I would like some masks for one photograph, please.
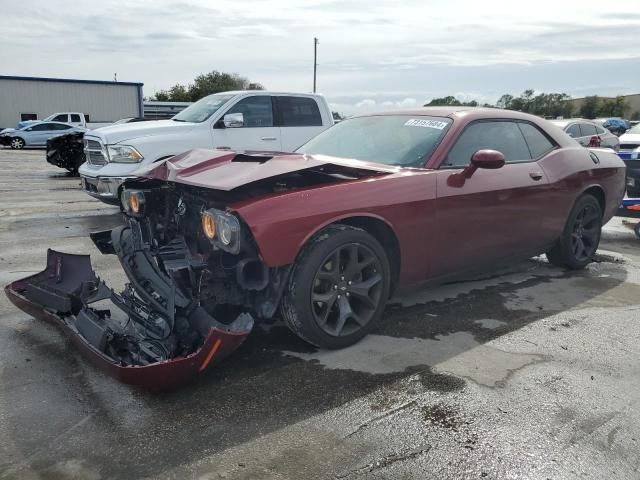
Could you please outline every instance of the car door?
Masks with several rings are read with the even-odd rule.
[[[51,133],[54,124],[48,123],[41,123],[26,129],[25,140],[26,144],[32,146],[41,146],[46,144],[46,140]]]
[[[288,152],[296,149],[324,130],[322,117],[316,99],[310,97],[284,96],[274,96],[278,119],[278,123],[280,127],[282,150]]]
[[[588,147],[596,147],[600,146],[601,140],[597,134],[595,125],[588,123],[584,122],[579,124],[581,132],[580,142],[583,146]]]
[[[534,156],[525,137],[541,137],[547,144],[549,151],[556,147],[551,140],[535,126],[526,122],[499,119],[475,121],[467,126],[447,154],[437,174],[437,209],[439,243],[443,255],[434,255],[433,264],[434,276],[471,271],[493,267],[508,259],[536,254],[556,234],[544,220],[545,209],[552,208],[545,200],[545,193],[549,187],[548,179],[536,160],[541,148],[536,148]],[[498,150],[504,155],[506,163],[503,167],[495,170],[479,169],[462,183],[458,181],[462,171],[470,164],[471,156],[480,149]],[[456,250],[455,256],[445,253],[452,249]]]
[[[577,123],[572,123],[565,128],[565,132],[579,143],[582,145],[582,141],[581,137],[582,135],[579,124]]]
[[[246,150],[271,151],[281,151],[281,143],[280,128],[276,125],[272,97],[268,95],[253,95],[241,99],[227,110],[220,121],[216,122],[213,129],[213,148],[221,148],[239,151]],[[242,114],[242,123],[236,126],[224,126],[224,116],[231,114]]]

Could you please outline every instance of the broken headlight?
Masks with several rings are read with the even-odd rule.
[[[205,236],[217,247],[230,253],[237,254],[240,250],[240,223],[238,219],[235,215],[216,209],[209,209],[202,212],[202,226]]]
[[[126,213],[130,215],[137,216],[144,214],[145,202],[145,192],[138,190],[132,190],[124,189],[121,194],[121,201],[122,207]]]

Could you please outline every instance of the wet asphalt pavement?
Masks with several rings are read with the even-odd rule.
[[[0,478],[55,479],[198,478],[282,479],[603,478],[640,479],[640,242],[619,218],[605,228],[598,261],[582,272],[566,272],[549,266],[543,258],[531,259],[506,271],[483,279],[402,293],[387,309],[382,327],[357,345],[341,351],[316,351],[278,324],[255,329],[243,346],[231,357],[182,390],[159,395],[122,385],[89,365],[55,327],[32,318],[11,305],[4,296],[0,300]],[[87,234],[119,223],[118,209],[97,202],[79,191],[79,180],[45,163],[43,150],[14,152],[3,148],[0,152],[0,279],[3,284],[43,269],[47,247],[74,253],[92,254],[95,270],[114,288],[125,283],[116,258],[98,254]]]

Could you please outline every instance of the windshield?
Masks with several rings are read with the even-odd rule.
[[[318,154],[369,161],[384,164],[411,167],[422,167],[427,158],[439,143],[451,122],[449,118],[437,117],[397,115],[398,116],[379,116],[361,117],[345,120],[320,134],[298,149],[298,153]]]
[[[184,110],[173,117],[172,120],[177,121],[199,123],[203,122],[209,118],[227,102],[236,95],[215,94],[203,98],[188,107]]]
[[[640,134],[640,124],[636,124],[636,125],[629,129],[626,133],[629,134]]]

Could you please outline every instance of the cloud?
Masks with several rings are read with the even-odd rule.
[[[197,75],[214,69],[238,73],[275,90],[310,91],[312,83],[313,36],[321,38],[318,53],[318,85],[332,103],[353,111],[420,105],[434,97],[465,92],[474,100],[495,99],[505,92],[518,93],[527,88],[564,91],[575,95],[589,93],[636,93],[640,67],[636,36],[640,28],[637,0],[617,0],[615,12],[603,13],[601,1],[582,0],[580,10],[569,2],[538,0],[534,8],[523,9],[521,2],[450,0],[446,2],[346,0],[195,0],[160,0],[81,2],[77,0],[62,0],[39,4],[11,2],[3,5],[3,45],[0,55],[6,74],[80,78],[110,79],[116,71],[120,80],[144,81],[146,96],[179,82],[188,83]]]

